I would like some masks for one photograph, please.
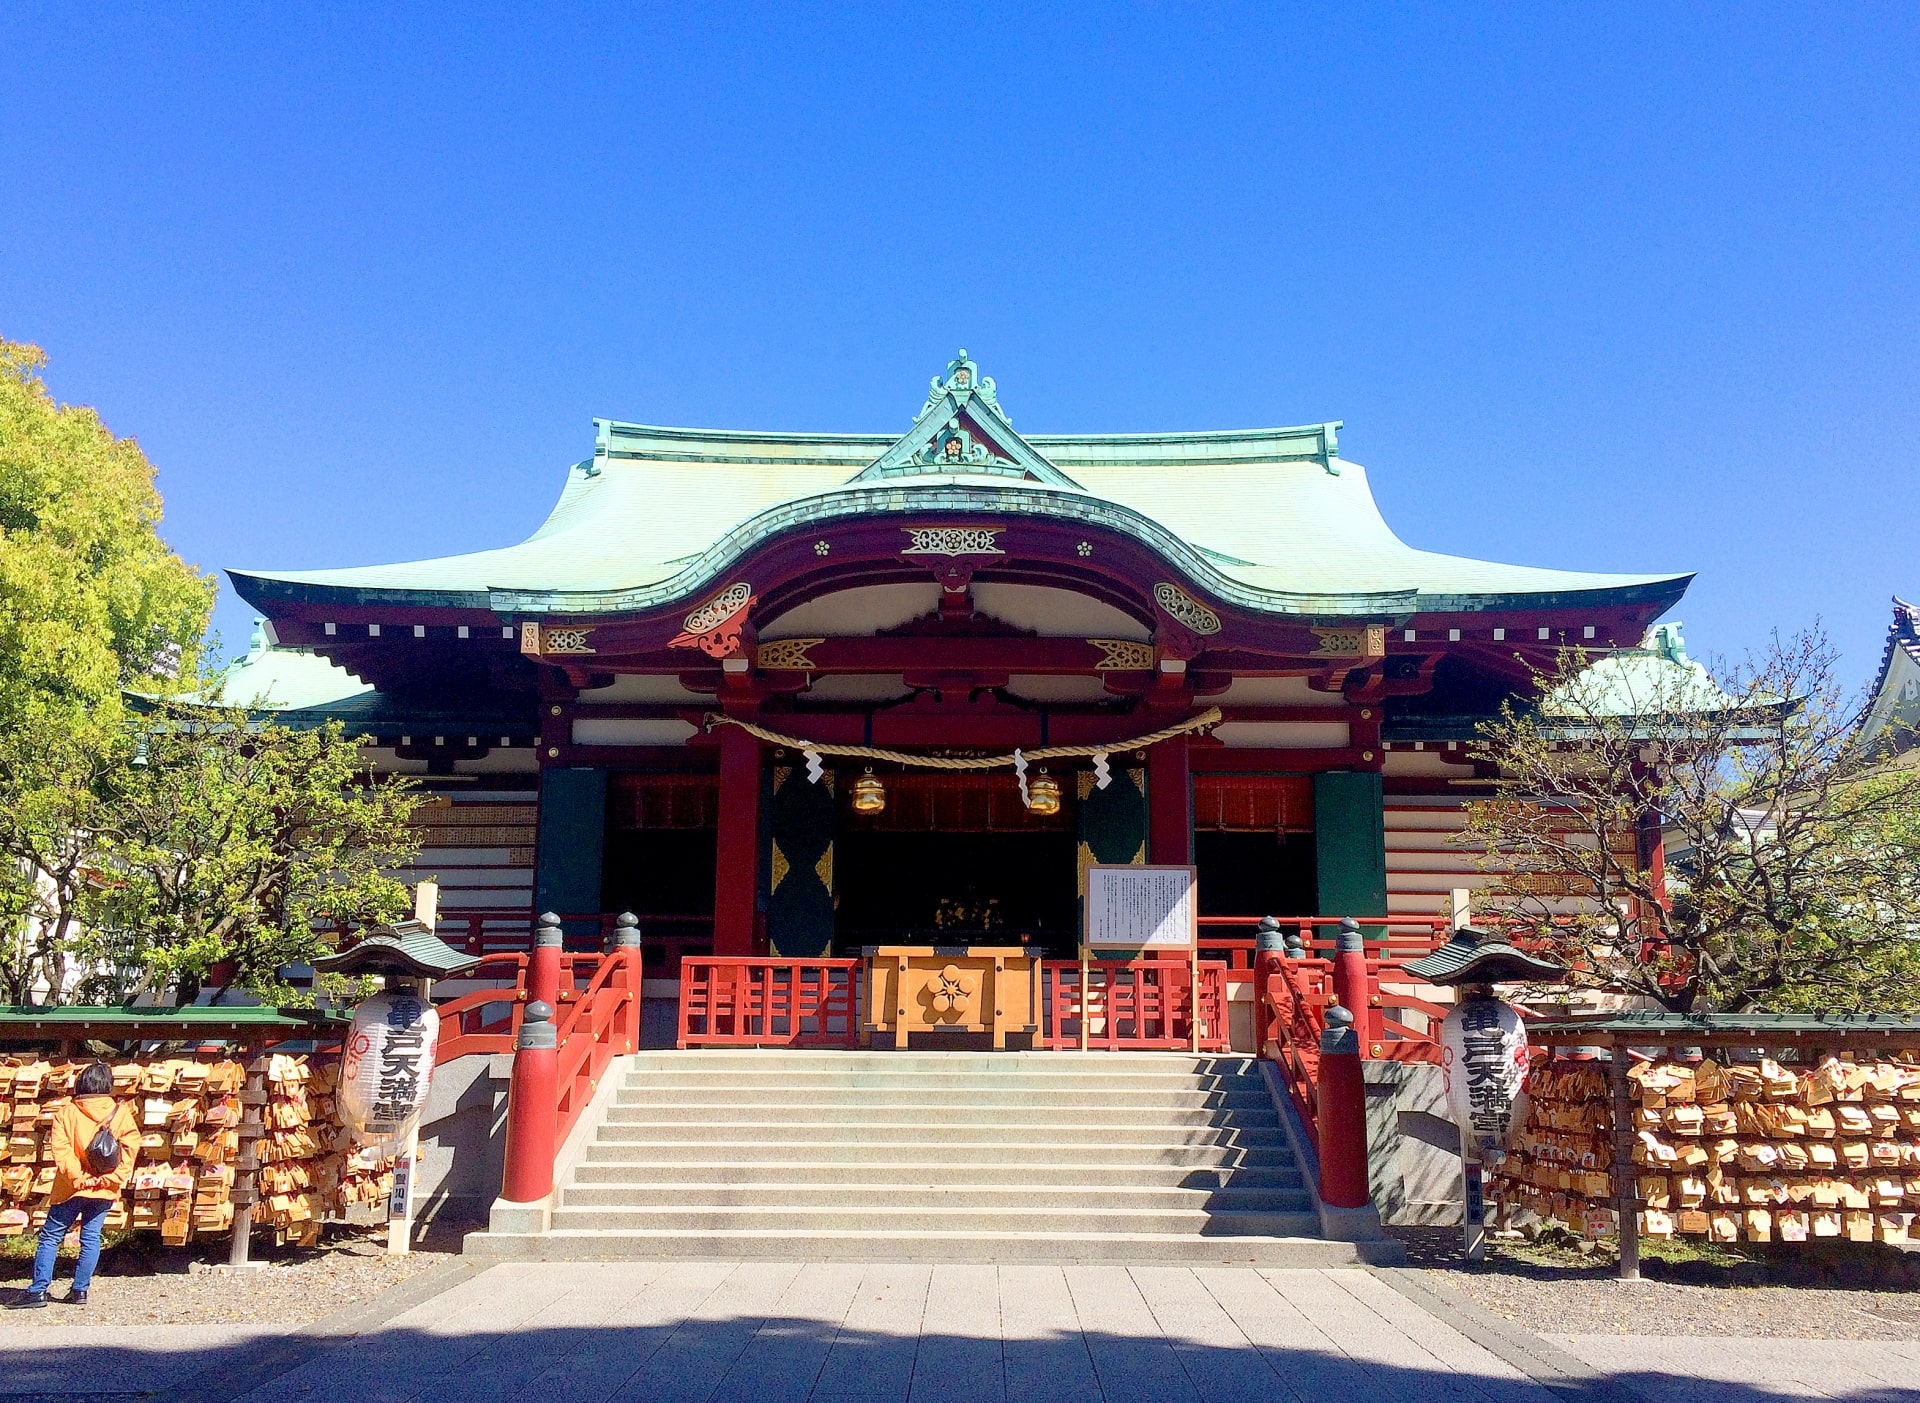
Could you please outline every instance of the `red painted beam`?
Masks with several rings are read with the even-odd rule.
[[[758,879],[761,743],[737,726],[720,727],[720,769],[714,929],[714,955],[742,957],[754,955],[755,919]]]
[[[1192,790],[1189,760],[1189,737],[1183,735],[1158,743],[1148,749],[1147,775],[1149,815],[1148,838],[1148,862],[1156,864],[1188,864],[1192,862]]]

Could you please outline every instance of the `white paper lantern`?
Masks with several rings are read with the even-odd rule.
[[[376,1143],[401,1140],[424,1107],[436,1054],[440,1018],[430,1002],[410,992],[388,992],[369,998],[357,1006],[345,1046],[337,1105],[345,1122],[363,1141]]]
[[[1464,1148],[1478,1157],[1496,1159],[1503,1155],[1509,1134],[1521,1123],[1524,1113],[1524,1086],[1529,1054],[1523,1019],[1515,1008],[1498,999],[1478,998],[1456,1005],[1443,1021],[1440,1032],[1441,1065],[1449,1107],[1462,1132]]]

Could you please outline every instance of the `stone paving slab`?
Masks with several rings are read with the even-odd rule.
[[[1753,1400],[1798,1398],[1868,1400],[1872,1403],[1920,1403],[1920,1342],[1802,1340],[1773,1337],[1727,1337],[1546,1334],[1545,1338],[1597,1369],[1626,1384],[1649,1403],[1749,1403]]]
[[[251,1343],[283,1334],[285,1328],[268,1325],[186,1325],[158,1327],[15,1324],[0,1316],[0,1398],[15,1395],[82,1394],[134,1394],[170,1391],[204,1369],[209,1355],[247,1348]]]
[[[262,1326],[0,1327],[0,1399],[189,1398],[202,1403],[308,1403],[325,1398],[367,1403],[499,1403],[524,1398],[603,1403],[1179,1403],[1568,1403],[1755,1403],[1788,1398],[1841,1398],[1863,1403],[1920,1403],[1920,1343],[1500,1334],[1435,1294],[1400,1290],[1389,1275],[1350,1269],[1301,1270],[1169,1266],[693,1262],[660,1260],[624,1263],[508,1263],[455,1279],[429,1299],[397,1299],[390,1316],[322,1339]],[[278,1345],[286,1360],[267,1377],[256,1361]],[[1566,1368],[1542,1369],[1549,1354]]]

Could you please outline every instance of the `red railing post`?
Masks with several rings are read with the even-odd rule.
[[[502,1197],[512,1203],[530,1203],[546,1199],[552,1191],[558,1106],[557,1043],[553,1005],[537,999],[527,1005],[518,1037],[510,1086]]]
[[[1330,1207],[1352,1209],[1366,1207],[1370,1201],[1365,1095],[1360,1043],[1352,1014],[1338,1003],[1326,1009],[1326,1026],[1321,1036],[1316,1097],[1321,1201]]]
[[[526,974],[525,996],[528,1002],[538,1001],[546,1003],[550,1009],[557,1009],[560,1002],[560,979],[562,963],[563,930],[560,916],[548,911],[538,918],[534,942]]]
[[[1265,916],[1256,924],[1254,968],[1254,1045],[1256,1057],[1263,1056],[1271,1035],[1271,1003],[1266,984],[1286,951],[1286,941],[1277,920],[1271,916]]]
[[[642,936],[637,917],[631,912],[621,912],[616,920],[613,941],[614,955],[624,961],[622,977],[627,994],[622,1031],[623,1052],[630,1054],[639,1051],[642,1008],[643,982]]]
[[[1333,988],[1336,1002],[1354,1015],[1361,1056],[1378,1056],[1380,1035],[1373,983],[1367,964],[1363,935],[1357,922],[1349,916],[1339,922],[1333,973]]]

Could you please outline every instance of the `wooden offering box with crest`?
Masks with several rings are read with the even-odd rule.
[[[983,1044],[998,1050],[1031,1048],[1039,1030],[1040,964],[1035,952],[1020,946],[867,946],[863,1028],[873,1047],[905,1049],[917,1038],[923,1045],[944,1046]]]

